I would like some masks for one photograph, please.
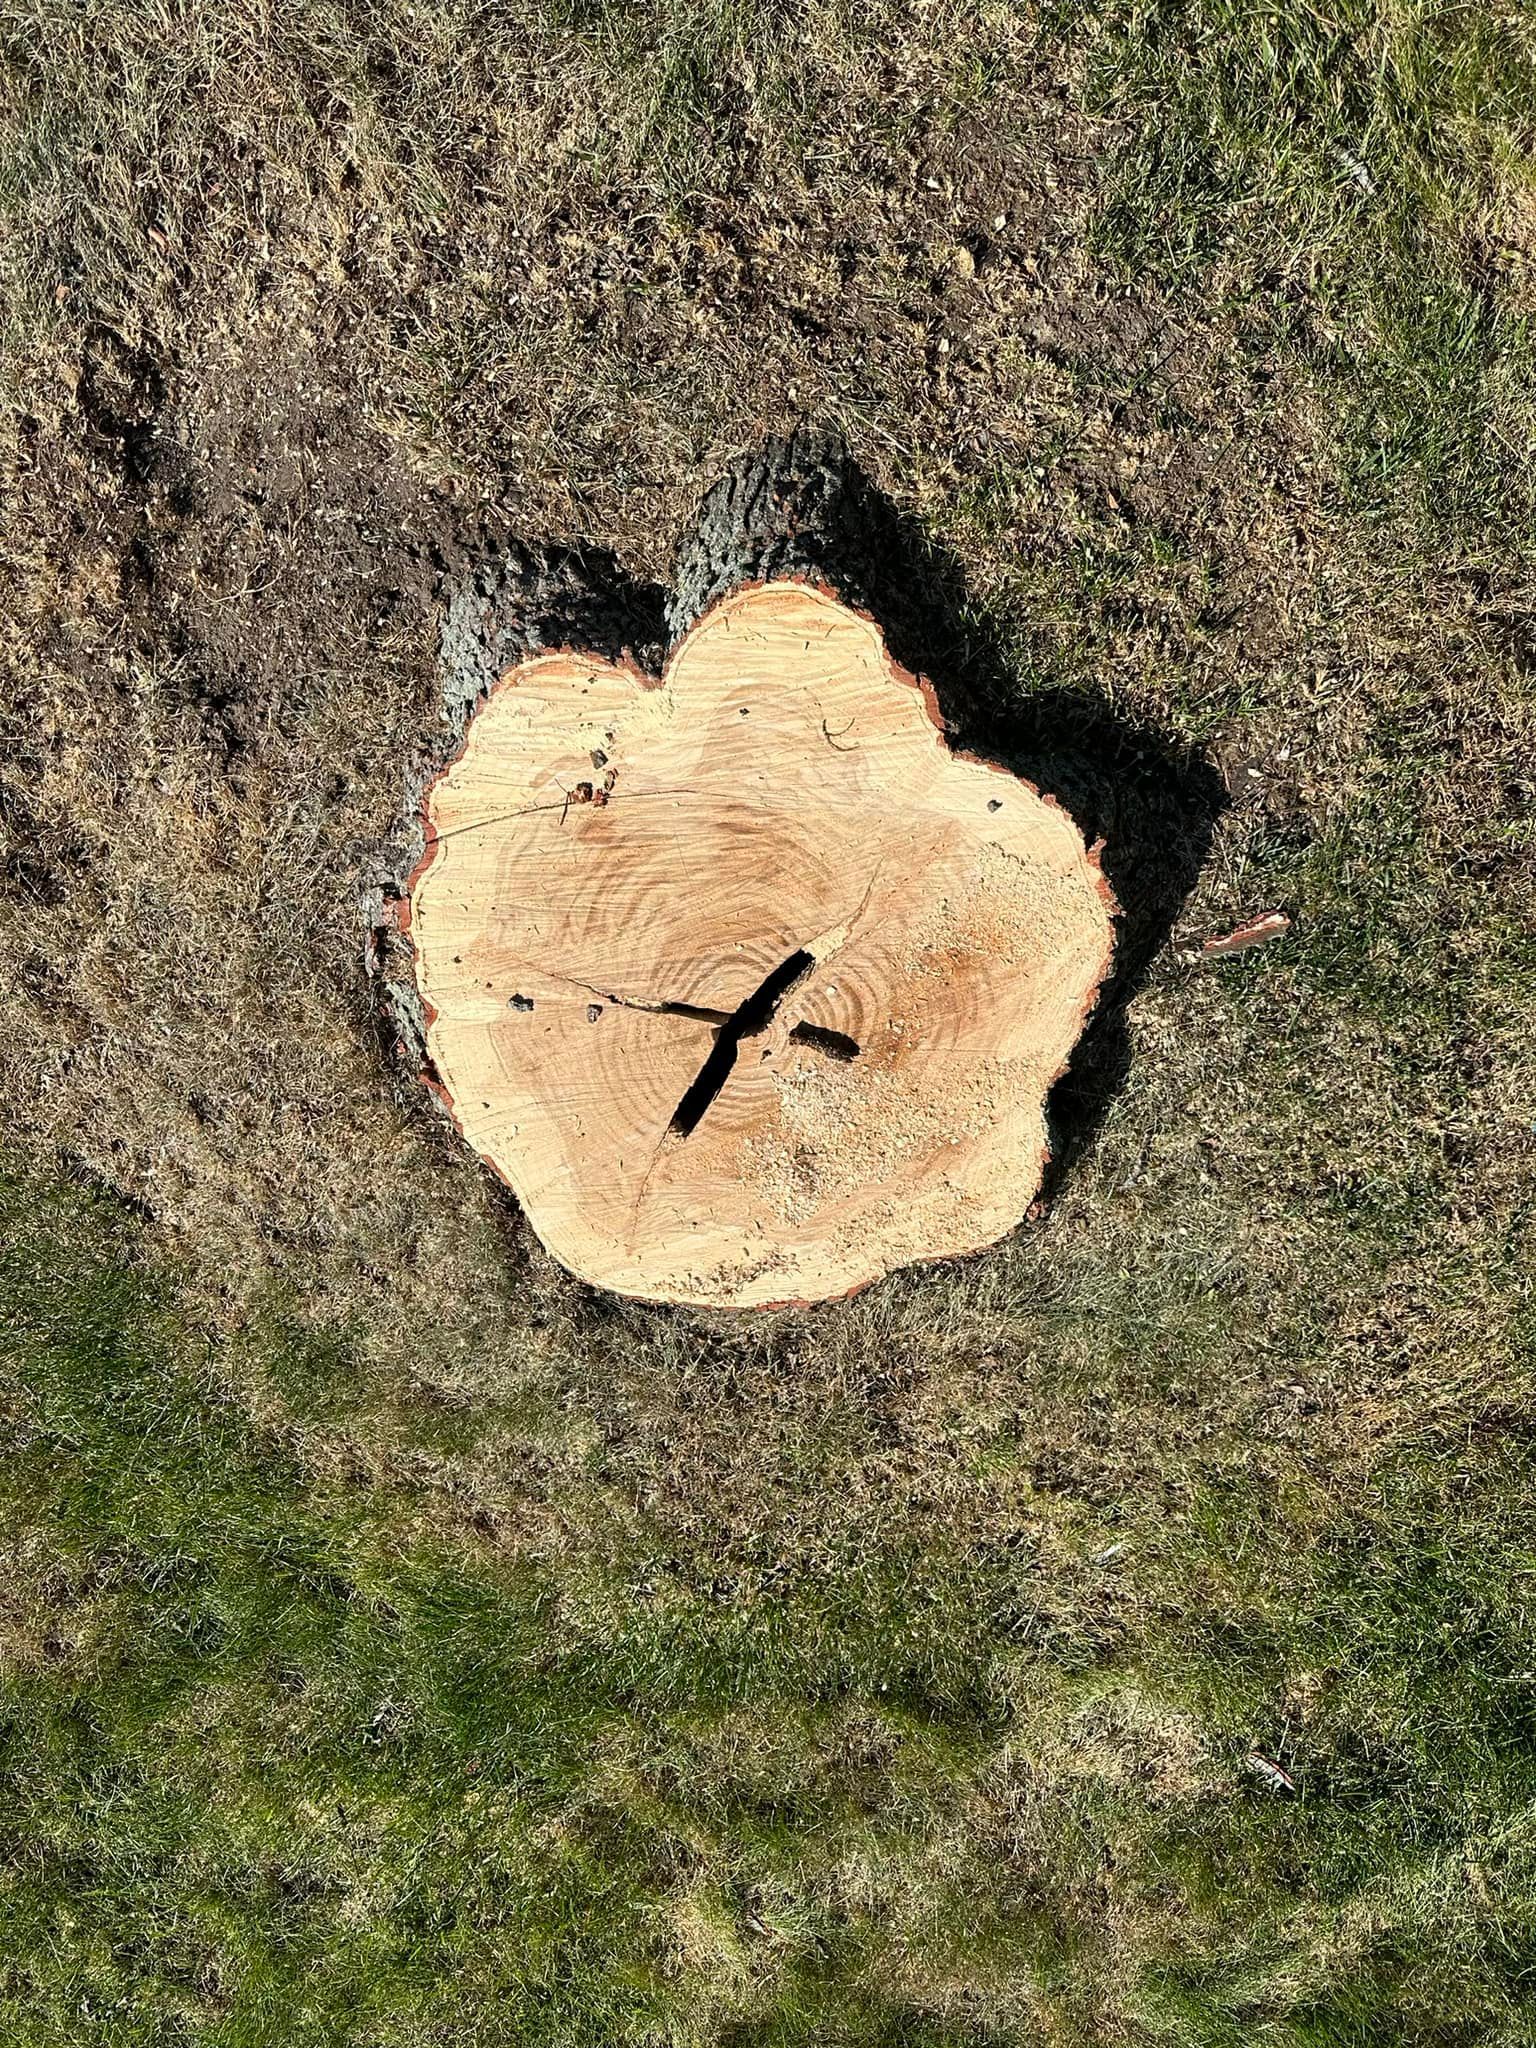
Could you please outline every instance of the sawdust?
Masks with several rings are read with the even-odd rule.
[[[941,1206],[957,1227],[970,1199],[966,1189],[942,1177],[944,1159],[989,1130],[1018,1086],[1006,1063],[990,1059],[936,1092],[914,1075],[892,1067],[867,1069],[861,1082],[855,1069],[812,1069],[807,1063],[784,1078],[780,1096],[782,1128],[789,1142],[748,1141],[756,1175],[778,1214],[788,1223],[807,1223],[819,1210],[896,1176],[932,1165],[948,1200]],[[922,1207],[931,1218],[934,1205],[931,1194]]]
[[[961,1168],[965,1148],[1009,1120],[1015,1143],[1045,1145],[1043,1114],[1031,1135],[1017,1105],[1042,1098],[1054,1072],[1054,1054],[1036,1047],[1008,1056],[966,1050],[966,1038],[979,1026],[989,1047],[998,1041],[985,1013],[1001,1000],[1017,1008],[1016,1038],[1027,1043],[1030,1000],[1054,994],[1053,974],[1071,989],[1075,977],[1062,969],[1076,949],[1084,905],[1075,878],[1033,867],[999,845],[989,844],[906,924],[882,963],[889,981],[879,1014],[864,1018],[859,1059],[838,1066],[802,1054],[777,1072],[777,1116],[744,1144],[750,1168],[779,1218],[804,1225],[819,1210],[924,1167],[934,1174],[918,1227],[942,1241],[961,1229],[969,1195],[945,1167]],[[934,1059],[935,1043],[949,1056]]]

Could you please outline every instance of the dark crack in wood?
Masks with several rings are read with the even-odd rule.
[[[779,964],[720,1027],[703,1066],[682,1097],[668,1129],[679,1138],[692,1134],[722,1089],[734,1068],[741,1042],[765,1031],[786,995],[816,966],[815,954],[800,949]]]
[[[858,1057],[861,1049],[857,1041],[851,1036],[833,1029],[801,1021],[793,1026],[789,1034],[790,1039],[807,1045],[838,1061],[849,1062]]]

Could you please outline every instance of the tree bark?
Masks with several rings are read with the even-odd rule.
[[[666,618],[673,645],[711,605],[746,582],[796,578],[832,586],[854,608],[869,609],[871,581],[863,560],[869,526],[862,504],[868,489],[839,439],[802,428],[786,439],[773,438],[740,458],[702,500],[695,527],[680,547]]]

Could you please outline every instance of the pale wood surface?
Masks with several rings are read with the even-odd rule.
[[[1111,958],[1113,903],[1096,861],[1068,814],[1012,775],[950,752],[925,689],[892,664],[875,625],[814,586],[780,581],[739,590],[701,618],[673,653],[661,685],[581,652],[539,654],[511,671],[474,717],[463,753],[427,795],[428,849],[412,885],[412,934],[432,1060],[466,1139],[513,1187],[548,1250],[583,1278],[632,1295],[677,1302],[754,1305],[837,1296],[904,1262],[984,1247],[1016,1225],[1037,1191],[1045,1161],[1044,1094],[1063,1067]],[[723,1031],[738,1043],[723,1084],[701,1113],[698,1077]],[[771,1019],[723,1024],[777,969],[783,989]],[[673,1128],[686,1097],[693,1129]]]

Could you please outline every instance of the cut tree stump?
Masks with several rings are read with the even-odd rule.
[[[1048,1155],[1044,1108],[1112,960],[1114,904],[1097,859],[1064,809],[1003,769],[951,752],[931,689],[893,664],[876,624],[815,582],[781,579],[740,584],[688,623],[657,682],[630,666],[576,650],[530,653],[500,678],[471,721],[463,750],[426,793],[426,851],[410,883],[410,931],[436,1081],[466,1139],[513,1188],[546,1247],[578,1276],[633,1297],[747,1307],[840,1296],[903,1263],[978,1250],[1016,1226],[1037,1192]]]

